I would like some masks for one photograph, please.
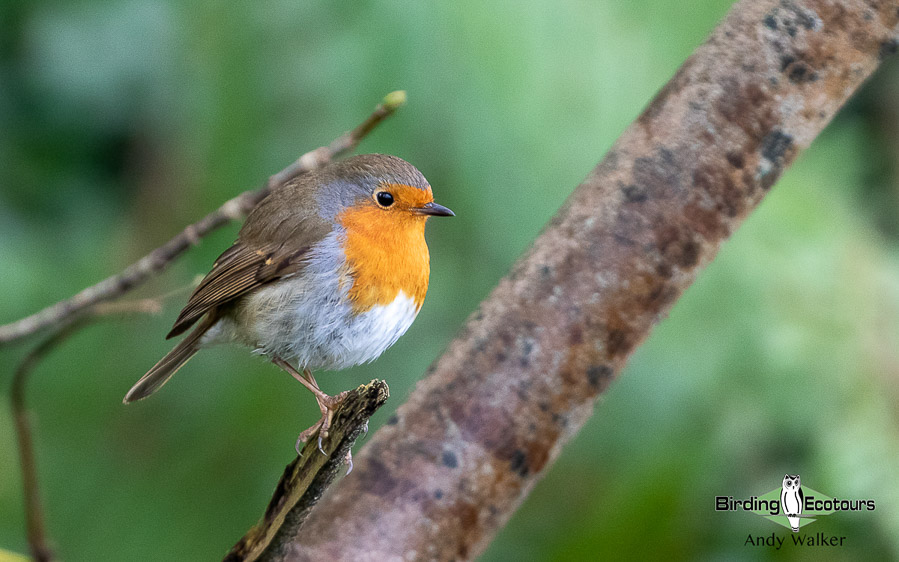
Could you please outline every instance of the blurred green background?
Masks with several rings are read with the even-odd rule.
[[[207,212],[360,121],[392,89],[407,89],[410,103],[365,140],[359,151],[395,153],[420,167],[457,219],[430,222],[432,277],[428,302],[410,332],[375,364],[318,378],[330,393],[379,377],[388,379],[393,397],[373,420],[380,426],[559,205],[729,8],[729,1],[544,1],[187,3],[170,0],[81,1],[4,0],[0,13],[0,323],[17,319],[120,270]],[[596,557],[706,558],[899,558],[899,95],[899,65],[891,59],[796,163],[652,335],[598,406],[593,417],[483,556],[484,560],[584,560]],[[40,366],[30,386],[40,476],[50,535],[65,561],[219,559],[260,516],[284,465],[293,458],[293,439],[318,416],[310,395],[285,374],[238,348],[202,353],[153,399],[124,408],[122,395],[171,346],[162,339],[187,296],[181,295],[160,316],[109,321],[80,332]],[[714,512],[715,495],[756,496],[779,486],[787,472],[800,474],[803,484],[834,497],[876,499],[877,511],[828,516],[807,529],[847,537],[841,549],[745,547],[748,534],[788,536],[790,531],[749,514]],[[7,398],[12,368],[29,346],[0,348],[0,548],[25,552],[20,477]],[[238,232],[235,224],[211,236],[133,297],[165,294],[204,272]]]

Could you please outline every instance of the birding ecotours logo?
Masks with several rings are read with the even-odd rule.
[[[792,541],[797,544],[823,545],[835,546],[843,544],[839,537],[818,537],[804,537],[798,534],[800,529],[814,522],[819,518],[838,512],[874,511],[876,502],[872,499],[842,499],[829,496],[801,484],[800,475],[786,474],[783,478],[781,485],[764,494],[743,499],[736,499],[732,496],[715,496],[715,511],[742,511],[761,516],[796,533]],[[754,537],[772,546],[784,544],[784,538],[772,537]],[[747,544],[759,545],[750,534]],[[829,542],[839,539],[839,543]]]
[[[784,476],[781,494],[780,495],[780,509],[782,514],[786,516],[791,528],[793,532],[798,532],[800,525],[800,519],[803,509],[803,503],[804,495],[801,488],[799,475],[788,475]]]

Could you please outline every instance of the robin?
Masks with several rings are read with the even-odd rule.
[[[298,436],[297,449],[318,431],[318,447],[327,436],[333,412],[349,392],[330,396],[321,391],[312,373],[313,369],[339,370],[375,360],[407,331],[423,305],[429,281],[429,254],[424,235],[426,220],[432,216],[455,216],[451,210],[434,202],[430,184],[416,168],[398,157],[370,153],[350,158],[301,176],[275,190],[252,210],[233,245],[216,260],[211,270],[193,292],[166,338],[177,336],[197,324],[193,331],[148,371],[126,394],[124,403],[143,399],[161,388],[199,349],[216,344],[234,342],[247,345],[292,375],[315,395],[322,417]]]

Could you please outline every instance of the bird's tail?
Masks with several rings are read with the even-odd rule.
[[[199,326],[160,360],[131,388],[124,398],[123,403],[127,404],[147,397],[159,389],[199,350],[199,340],[215,322],[214,314],[210,313]]]

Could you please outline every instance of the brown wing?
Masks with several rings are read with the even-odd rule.
[[[182,333],[204,315],[217,307],[227,303],[260,286],[290,274],[297,273],[304,265],[303,259],[311,247],[331,232],[332,224],[320,216],[319,206],[315,203],[318,191],[325,182],[320,176],[323,172],[303,175],[273,191],[248,215],[236,242],[217,259],[211,271],[194,291],[167,337],[172,337]]]
[[[212,269],[193,292],[187,304],[181,312],[167,338],[176,336],[184,332],[200,318],[212,309],[228,302],[258,287],[281,277],[298,272],[302,268],[304,255],[308,252],[309,246],[296,249],[292,246],[283,245],[277,246],[269,245],[254,249],[248,247],[239,240],[217,259]]]

